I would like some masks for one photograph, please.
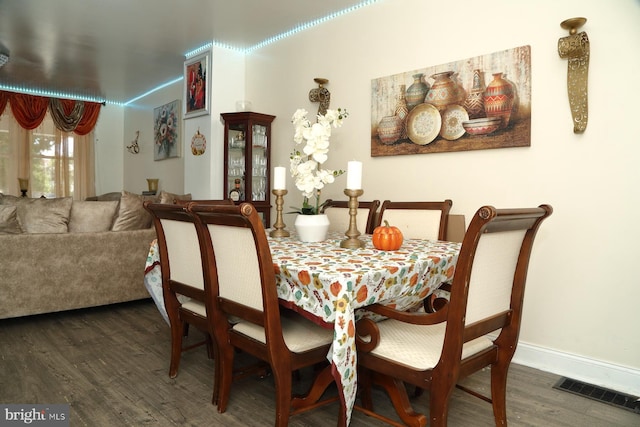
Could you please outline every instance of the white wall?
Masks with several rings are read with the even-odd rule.
[[[212,72],[210,73],[212,93],[210,107],[210,115],[196,117],[185,121],[185,142],[188,147],[193,136],[199,130],[207,139],[207,149],[204,155],[198,156],[192,156],[187,149],[185,156],[185,193],[192,193],[194,199],[217,199],[226,197],[223,178],[224,158],[224,152],[223,137],[224,127],[219,115],[224,112],[235,111],[235,101],[244,98],[245,58],[243,54],[215,47],[212,50]]]
[[[640,196],[636,187],[640,180],[640,145],[632,124],[636,122],[635,78],[640,70],[640,4],[635,0],[614,0],[605,7],[597,0],[544,0],[532,2],[497,0],[487,4],[466,0],[447,3],[419,0],[384,0],[266,47],[247,57],[247,94],[259,111],[278,116],[273,125],[272,165],[286,164],[292,145],[291,115],[300,106],[315,112],[318,106],[308,101],[308,91],[315,86],[314,77],[328,78],[332,108],[345,107],[352,113],[342,128],[334,132],[328,167],[345,169],[347,160],[358,159],[364,161],[364,199],[431,200],[450,198],[454,201],[453,211],[470,217],[484,203],[506,208],[550,203],[556,210],[540,231],[531,261],[521,338],[522,360],[550,371],[575,369],[579,362],[560,367],[558,359],[578,358],[589,371],[597,364],[609,371],[592,380],[640,394],[639,281],[634,273],[640,229],[636,217]],[[531,147],[370,158],[370,85],[372,79],[520,46],[532,45],[532,134]],[[557,54],[558,39],[569,34],[558,25],[565,19],[579,16],[588,17],[584,30],[591,40],[591,62],[589,72],[589,124],[584,135],[574,135],[567,94],[567,61]],[[323,197],[343,198],[344,177],[324,191]],[[289,177],[286,207],[301,201]],[[591,372],[568,372],[589,379]],[[284,216],[290,229],[294,218]]]
[[[96,194],[98,195],[110,192],[121,191],[123,187],[123,150],[124,144],[122,144],[124,124],[124,119],[123,108],[113,105],[107,105],[101,108],[100,114],[95,129],[95,178]]]
[[[182,145],[180,157],[154,161],[153,116],[154,108],[179,99],[183,108],[183,81],[177,82],[134,102],[126,107],[108,106],[103,108],[96,132],[100,141],[104,141],[103,132],[109,136],[109,144],[97,152],[97,194],[124,189],[138,194],[147,189],[146,178],[159,178],[159,189],[178,194],[189,193],[196,199],[223,198],[223,126],[220,121],[220,112],[235,111],[235,101],[244,99],[244,54],[214,47],[211,54],[212,58],[210,114],[191,118],[182,121],[181,139]],[[198,131],[206,137],[207,147],[205,154],[198,156],[191,155],[190,145],[192,138]],[[140,131],[138,142],[140,149],[138,154],[129,153],[125,148],[136,138],[136,131]]]
[[[148,189],[146,178],[159,178],[158,191],[163,190],[173,193],[182,194],[184,187],[184,153],[188,148],[185,141],[184,125],[181,130],[182,136],[180,157],[154,161],[154,108],[158,107],[176,100],[180,100],[180,108],[183,108],[182,90],[183,86],[180,81],[160,91],[153,93],[125,108],[124,109],[124,133],[122,142],[124,173],[123,189],[138,194]],[[139,132],[138,143],[140,150],[138,154],[132,154],[126,150],[126,146],[130,145],[135,138],[137,130]]]
[[[463,0],[448,3],[420,0],[384,0],[270,45],[242,59],[237,54],[214,49],[214,85],[211,116],[202,123],[201,132],[210,124],[211,157],[200,160],[188,154],[179,159],[153,162],[151,152],[140,152],[134,164],[125,149],[124,186],[132,191],[143,190],[150,175],[161,178],[160,187],[173,192],[181,189],[165,186],[179,181],[180,167],[162,169],[164,163],[174,161],[183,165],[184,190],[200,197],[218,197],[215,180],[221,179],[222,135],[219,112],[234,111],[236,99],[251,99],[253,110],[277,116],[272,127],[272,165],[287,165],[292,143],[291,115],[299,107],[314,112],[318,106],[307,101],[314,77],[328,77],[332,108],[345,107],[352,113],[342,128],[334,132],[328,167],[345,169],[347,160],[358,159],[364,162],[363,185],[366,199],[431,200],[450,198],[454,201],[453,212],[471,217],[480,205],[492,204],[498,207],[529,206],[550,202],[556,212],[541,228],[531,261],[520,344],[515,361],[630,393],[640,394],[639,282],[632,268],[637,257],[640,228],[635,217],[640,203],[640,168],[635,164],[640,157],[640,145],[633,126],[636,120],[635,77],[640,73],[640,3],[636,0],[613,0],[604,7],[599,0],[541,0],[534,2],[498,0],[488,3]],[[370,85],[372,79],[521,46],[532,47],[532,146],[518,148],[370,158]],[[574,135],[566,88],[567,61],[558,57],[557,40],[569,34],[558,25],[565,19],[580,16],[589,18],[584,30],[591,40],[591,62],[589,72],[589,124],[584,135]],[[145,98],[149,112],[125,111],[124,135],[98,128],[99,144],[110,138],[104,149],[124,150],[140,127],[143,143],[152,144],[152,108],[177,98],[183,85],[163,90],[150,100]],[[117,191],[119,162],[114,153],[101,151],[111,164],[100,157],[98,176],[101,188]],[[322,194],[327,198],[343,198],[344,177]],[[298,204],[300,199],[289,177],[286,206]],[[199,121],[185,121],[184,143],[188,145]],[[113,168],[113,182],[103,178]],[[294,218],[285,216],[289,229]],[[110,105],[104,110],[111,119]],[[115,128],[121,119],[113,117]]]

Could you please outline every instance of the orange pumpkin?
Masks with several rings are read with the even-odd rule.
[[[384,220],[385,225],[377,227],[374,230],[372,240],[374,247],[380,250],[391,251],[398,250],[402,246],[403,240],[403,234],[396,226],[390,226],[387,220]]]

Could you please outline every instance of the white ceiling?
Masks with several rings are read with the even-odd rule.
[[[183,72],[184,55],[210,42],[220,45],[244,50],[305,23],[324,18],[335,12],[345,11],[375,2],[376,0],[64,0],[0,0],[0,51],[10,52],[10,60],[0,71],[0,89],[29,92],[39,90],[83,98],[95,98],[112,102],[126,102],[160,85],[181,77]]]

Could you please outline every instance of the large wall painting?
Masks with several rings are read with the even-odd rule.
[[[531,46],[523,46],[481,56],[375,79],[371,82],[371,153],[372,157],[381,156],[430,153],[530,146],[531,126]]]

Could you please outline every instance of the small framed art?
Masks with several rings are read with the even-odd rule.
[[[180,100],[176,100],[154,109],[154,160],[162,160],[175,157],[180,157],[180,137],[181,133],[180,106]]]
[[[209,72],[211,61],[211,56],[209,51],[186,59],[184,63],[184,118],[187,119],[193,117],[209,114],[210,110],[210,91]]]

